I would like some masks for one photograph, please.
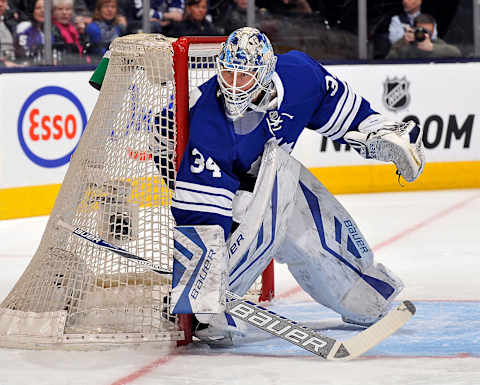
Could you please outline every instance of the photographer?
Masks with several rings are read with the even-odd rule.
[[[453,46],[438,38],[433,37],[436,29],[436,21],[431,15],[425,14],[419,14],[414,21],[414,28],[405,27],[405,38],[394,44],[385,59],[431,58],[437,58],[458,57],[462,56],[460,51],[457,47]]]
[[[416,17],[420,15],[421,9],[422,0],[402,0],[403,13],[396,15],[391,18],[389,27],[388,28],[388,39],[391,46],[403,39],[406,42],[410,42],[414,39],[409,32],[413,31],[414,23]]]

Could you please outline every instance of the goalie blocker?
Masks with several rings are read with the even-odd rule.
[[[226,247],[222,227],[215,225],[210,226],[177,226],[174,231],[174,253],[172,287],[172,314],[186,314],[195,313],[200,314],[204,313],[211,314],[224,312],[225,306],[227,259]]]

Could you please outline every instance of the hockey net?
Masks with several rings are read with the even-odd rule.
[[[98,236],[106,241],[170,270],[172,266],[174,221],[169,208],[174,190],[176,171],[188,137],[188,91],[215,75],[214,65],[221,38],[181,38],[176,41],[159,35],[138,34],[116,39],[111,46],[111,56],[98,100],[67,172],[37,251],[21,277],[0,306],[0,347],[87,349],[134,343],[159,342],[165,347],[191,340],[190,316],[177,317],[170,314],[169,299],[171,276],[155,274],[109,251],[75,236],[57,225],[60,220]],[[273,294],[273,276],[271,268],[249,293],[251,297],[269,299]]]

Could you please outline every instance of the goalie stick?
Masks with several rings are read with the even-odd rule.
[[[226,312],[264,331],[298,346],[327,360],[345,360],[355,358],[369,350],[391,335],[404,325],[415,313],[415,306],[409,301],[404,301],[374,324],[353,336],[343,341],[332,338],[280,315],[266,308],[244,299],[231,292],[227,291]],[[160,274],[170,274],[173,273],[141,257],[135,255],[119,247],[112,245],[98,237],[83,230],[59,220],[57,224],[64,229],[85,240],[107,249],[142,266]]]
[[[61,220],[57,220],[57,224],[64,229],[69,231],[75,235],[99,246],[107,249],[123,257],[137,262],[137,264],[144,266],[159,274],[172,274],[172,272],[163,268],[162,267],[136,255],[129,252],[117,246],[111,244],[107,242],[101,238],[90,233],[78,227],[75,227]]]
[[[415,313],[415,306],[409,301],[404,301],[376,323],[355,335],[343,341],[338,340],[319,333],[311,329],[252,302],[243,299],[231,292],[227,292],[227,313],[237,317],[258,328],[283,339],[328,360],[349,359],[355,358],[372,348],[395,332],[407,322]]]

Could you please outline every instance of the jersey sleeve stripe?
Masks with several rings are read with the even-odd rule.
[[[325,132],[324,136],[325,135],[329,137],[336,134],[337,132],[342,130],[342,124],[351,112],[354,105],[355,98],[355,94],[348,85],[344,83],[345,88],[348,92],[347,98],[344,104],[341,109],[338,117],[334,124],[329,131]]]
[[[193,191],[223,196],[228,199],[233,200],[235,194],[227,189],[216,187],[207,186],[188,182],[180,181],[176,181],[176,188]]]
[[[346,86],[346,90],[347,96],[342,106],[341,107],[340,111],[337,115],[332,125],[328,130],[323,133],[323,135],[328,136],[332,135],[333,133],[338,131],[341,128],[337,128],[339,127],[339,121],[343,120],[343,116],[345,109],[345,108],[349,108],[350,104],[351,93],[350,90]]]
[[[346,133],[348,129],[350,124],[346,124],[349,120],[351,124],[351,122],[355,116],[358,110],[356,107],[357,100],[360,100],[358,95],[356,95],[350,88],[351,94],[353,97],[353,102],[351,105],[349,110],[346,114],[342,114],[341,121],[337,126],[335,131],[329,132],[328,136],[333,140],[337,139],[341,137]]]
[[[329,130],[332,132],[329,132],[327,136],[331,138],[336,137],[336,135],[342,132],[344,127],[343,127],[345,122],[350,114],[354,108],[354,103],[352,103],[351,107],[347,114],[346,115],[341,117],[342,119],[341,123],[336,125],[336,129],[335,131]],[[354,94],[354,100],[356,96]]]
[[[341,113],[345,107],[348,102],[350,92],[348,88],[344,82],[339,82],[344,86],[344,90],[342,95],[338,101],[335,109],[328,122],[316,131],[323,134],[327,134],[332,128],[338,120]]]
[[[342,125],[341,130],[335,134],[331,136],[330,135],[330,139],[335,140],[342,138],[349,129],[358,112],[360,108],[362,99],[359,95],[355,95],[355,101],[351,111],[348,117]]]
[[[205,204],[214,205],[222,208],[231,210],[232,206],[232,200],[222,195],[201,192],[176,188],[174,201],[179,201],[187,203],[198,204]]]
[[[212,205],[201,204],[197,204],[181,202],[174,200],[173,201],[172,207],[183,210],[201,212],[212,213],[217,214],[228,217],[232,217],[232,209],[224,209],[224,208]]]

